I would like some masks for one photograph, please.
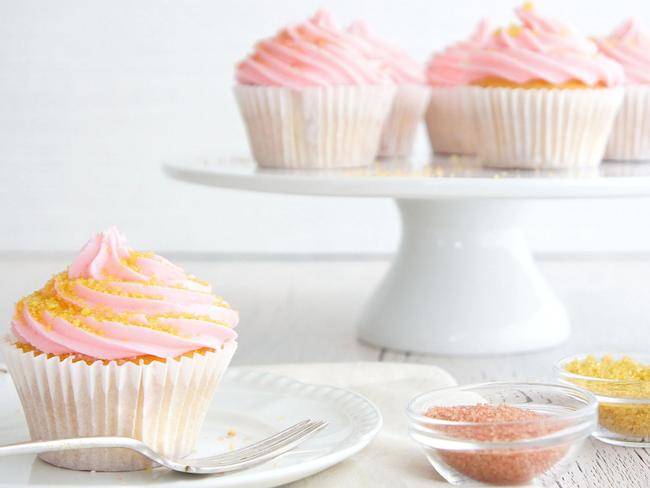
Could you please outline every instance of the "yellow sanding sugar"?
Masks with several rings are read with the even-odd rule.
[[[566,364],[565,370],[571,373],[595,379],[571,379],[574,383],[593,392],[597,395],[618,398],[646,400],[650,400],[650,365],[640,363],[627,356],[617,360],[608,355],[599,360],[593,356],[588,356],[583,359],[577,359]],[[650,403],[636,403],[632,400],[627,403],[614,403],[600,402],[599,407],[599,424],[611,431],[628,436],[637,437],[650,437]]]
[[[567,371],[578,375],[604,379],[619,380],[642,381],[650,381],[650,365],[646,365],[638,362],[631,358],[626,356],[616,361],[611,355],[606,356],[599,360],[595,357],[590,355],[583,359],[577,359],[572,361],[564,367]]]
[[[128,267],[137,272],[140,272],[140,268],[137,263],[139,258],[151,259],[155,259],[155,253],[148,251],[144,252],[136,251],[131,251],[128,257],[124,259],[121,259],[122,264]]]

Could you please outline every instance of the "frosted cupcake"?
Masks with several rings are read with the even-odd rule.
[[[469,40],[457,43],[434,55],[427,66],[426,73],[427,81],[431,87],[431,99],[426,114],[427,129],[432,149],[435,153],[446,154],[474,154],[476,150],[477,129],[472,104],[471,89],[471,78],[466,66],[469,55],[473,50],[483,47],[494,31],[486,20],[481,20]]]
[[[527,3],[515,11],[522,24],[495,31],[483,48],[471,52],[468,62],[471,80],[478,88],[473,91],[478,127],[477,153],[483,164],[493,167],[518,168],[568,168],[582,166],[596,166],[601,162],[614,120],[622,102],[624,73],[621,66],[598,52],[595,44],[559,21],[541,16]]]
[[[260,166],[290,168],[336,168],[370,165],[376,158],[383,126],[394,97],[395,87],[383,69],[380,61],[367,56],[367,43],[358,36],[337,27],[329,14],[322,10],[306,22],[283,29],[275,37],[258,42],[254,52],[237,66],[235,94],[245,123],[254,158]]]
[[[634,19],[629,19],[624,23],[608,37],[596,39],[600,51],[621,64],[625,71],[626,80],[624,101],[621,109],[615,121],[605,154],[605,159],[620,160],[650,160],[650,36],[642,31]]]
[[[55,275],[44,287],[19,301],[15,308],[11,335],[2,341],[2,351],[20,398],[32,439],[41,440],[87,436],[126,436],[140,439],[162,454],[179,459],[191,453],[215,390],[237,347],[235,328],[239,314],[213,294],[209,285],[193,277],[160,256],[134,251],[126,246],[124,237],[113,228],[99,234],[88,242],[67,270]],[[141,469],[151,465],[149,461],[131,450],[96,449],[45,453],[39,457],[51,464],[75,470],[125,471]]]
[[[394,100],[383,129],[379,150],[379,157],[405,157],[411,155],[417,128],[422,119],[429,100],[429,90],[426,86],[423,67],[412,58],[403,50],[370,34],[368,27],[364,22],[357,21],[348,30],[366,40],[372,49],[372,54],[382,62],[384,69],[397,88]]]

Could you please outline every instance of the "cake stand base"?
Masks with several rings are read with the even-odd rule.
[[[402,221],[402,240],[397,254],[387,275],[367,305],[359,326],[359,337],[363,341],[376,346],[423,353],[465,355],[513,353],[547,348],[559,344],[568,338],[570,328],[565,310],[539,271],[524,238],[520,224],[525,200],[473,199],[403,200],[397,199]]]

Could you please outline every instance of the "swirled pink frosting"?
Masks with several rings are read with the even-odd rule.
[[[473,80],[467,68],[467,61],[470,53],[475,50],[483,47],[493,33],[493,29],[488,21],[483,18],[478,24],[470,38],[464,41],[459,42],[447,48],[442,52],[434,54],[427,66],[426,71],[427,80],[430,85],[437,86],[456,86],[469,84]]]
[[[605,86],[610,87],[620,85],[624,80],[623,68],[616,62],[599,53],[595,43],[561,22],[541,15],[529,4],[515,10],[522,24],[498,30],[493,34],[483,47],[472,52],[467,62],[467,67],[472,81],[496,79],[521,84],[534,81],[541,81],[557,85],[576,81],[588,86]]]
[[[368,48],[366,41],[358,36],[337,27],[330,14],[321,10],[308,21],[282,29],[275,37],[264,40],[257,44],[253,53],[237,65],[236,73],[237,83],[251,85],[276,86],[298,89],[317,86],[346,85],[367,85],[390,84],[390,79],[383,69],[380,61],[367,56]]]
[[[94,237],[84,246],[68,270],[55,275],[42,289],[20,300],[16,307],[11,329],[18,340],[46,353],[57,354],[75,354],[103,360],[123,359],[146,355],[167,358],[204,348],[216,349],[226,342],[235,340],[238,315],[226,302],[212,294],[210,285],[187,274],[182,269],[156,254],[136,252],[127,247],[125,239],[115,228],[110,228]]]
[[[622,65],[626,76],[627,82],[631,84],[650,84],[650,36],[641,30],[639,25],[634,19],[630,18],[614,31],[610,36],[596,39],[600,51]]]
[[[367,42],[370,49],[368,55],[377,59],[382,63],[383,68],[393,82],[397,84],[424,84],[425,80],[423,67],[402,49],[392,44],[378,38],[372,35],[366,23],[362,21],[357,21],[350,26],[348,31],[360,37]]]

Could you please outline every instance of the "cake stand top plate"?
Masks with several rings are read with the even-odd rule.
[[[165,173],[176,179],[209,186],[272,193],[352,197],[388,197],[406,199],[448,199],[483,198],[510,199],[533,198],[585,198],[650,196],[650,162],[605,162],[598,168],[583,168],[571,170],[502,170],[481,168],[474,158],[437,157],[431,161],[426,158],[396,161],[380,161],[368,167],[332,170],[293,170],[260,168],[250,159],[239,158],[204,160],[191,163],[173,163],[164,165]]]

